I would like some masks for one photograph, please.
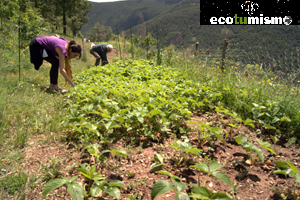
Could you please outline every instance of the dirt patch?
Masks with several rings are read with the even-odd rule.
[[[190,164],[182,162],[177,165],[176,161],[180,160],[182,156],[179,151],[172,148],[169,144],[174,142],[174,138],[172,136],[162,144],[151,142],[148,143],[145,148],[138,147],[128,148],[128,158],[114,157],[110,156],[107,163],[100,165],[100,171],[103,176],[107,177],[107,182],[114,180],[122,180],[128,190],[121,190],[121,199],[126,199],[130,194],[139,196],[143,199],[151,200],[151,190],[154,183],[162,179],[170,181],[169,176],[151,172],[150,167],[154,162],[153,158],[155,153],[159,153],[163,156],[165,166],[164,170],[168,171],[182,178],[182,182],[187,184],[186,192],[190,192],[191,187],[188,183],[198,183],[199,179],[202,186],[206,179],[207,175],[194,168],[188,167],[201,161],[206,163],[210,160],[214,160],[225,166],[219,170],[228,175],[232,183],[236,185],[236,195],[241,199],[252,200],[280,199],[279,195],[289,188],[293,188],[295,180],[274,174],[276,160],[290,160],[298,169],[300,162],[300,155],[299,146],[294,146],[289,148],[284,145],[276,145],[269,141],[276,152],[276,155],[266,150],[261,148],[268,163],[264,163],[258,162],[254,165],[247,165],[241,164],[248,159],[248,155],[245,149],[241,145],[237,145],[230,136],[224,144],[215,138],[199,147],[203,152],[201,157],[190,155],[186,158],[194,161]],[[25,161],[22,165],[25,171],[33,174],[37,173],[39,166],[36,159],[43,163],[47,163],[47,159],[54,156],[61,159],[61,176],[71,177],[75,175],[79,176],[77,180],[86,186],[83,176],[76,171],[76,167],[72,167],[67,170],[62,170],[76,162],[81,163],[95,164],[86,153],[81,153],[76,149],[72,148],[68,149],[68,145],[57,142],[50,144],[38,145],[39,136],[34,136],[29,140],[28,145],[24,150],[26,157]],[[221,181],[213,177],[207,179],[206,185],[209,189],[233,195],[231,188]],[[228,121],[225,119],[221,119],[205,114],[192,117],[191,121],[201,121],[212,124],[220,124],[224,127],[224,131],[228,131]],[[48,199],[72,199],[65,188],[58,188],[45,198]],[[260,147],[258,143],[255,139],[256,133],[251,131],[246,127],[241,125],[236,131],[249,139],[255,146]],[[43,185],[40,185],[27,194],[26,199],[41,199]],[[175,199],[175,193],[171,191],[157,197],[156,200],[171,199]],[[119,141],[110,148],[113,149],[125,149],[128,144],[126,141]],[[195,145],[198,144],[198,136],[196,131],[189,134],[190,142]],[[253,158],[259,160],[256,154],[252,153]],[[197,125],[188,125],[194,129]],[[299,184],[295,190],[300,190]],[[114,199],[111,197],[105,197],[105,199]]]

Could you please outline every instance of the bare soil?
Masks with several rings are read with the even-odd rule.
[[[176,158],[181,159],[180,153],[168,145],[174,142],[174,138],[171,137],[162,144],[150,142],[144,148],[138,147],[131,148],[126,159],[118,157],[114,159],[110,155],[108,164],[101,164],[101,172],[108,182],[112,180],[122,180],[128,190],[121,190],[121,199],[126,199],[131,194],[139,195],[144,199],[151,200],[151,189],[153,184],[161,179],[170,180],[166,175],[150,172],[150,166],[154,163],[153,159],[155,152],[163,155],[166,166],[164,170],[168,171],[182,178],[182,182],[187,183],[197,183],[198,177],[202,185],[206,178],[206,174],[188,166],[200,162],[207,162],[209,158],[225,166],[219,170],[225,172],[229,177],[232,183],[236,182],[237,188],[236,195],[241,199],[252,200],[282,199],[279,195],[283,194],[287,195],[288,188],[292,189],[294,184],[294,179],[274,174],[276,160],[290,160],[298,169],[300,162],[300,153],[299,146],[286,147],[286,141],[279,141],[276,145],[269,141],[262,138],[259,138],[272,144],[272,148],[276,151],[276,155],[262,148],[267,163],[258,163],[247,165],[239,164],[234,167],[233,162],[245,161],[248,160],[248,155],[245,149],[241,146],[232,141],[233,134],[224,145],[218,139],[213,146],[213,141],[205,143],[200,147],[207,156],[198,157],[194,156],[189,156],[194,162],[189,164],[183,162],[178,166],[175,165]],[[81,152],[65,144],[58,142],[42,145],[37,145],[37,141],[44,137],[43,135],[36,135],[29,140],[28,145],[24,150],[26,157],[23,165],[25,171],[35,175],[39,167],[37,160],[43,163],[47,163],[47,158],[55,156],[62,159],[61,165],[62,169],[66,168],[76,162],[83,163],[94,164],[87,152]],[[206,185],[209,189],[227,193],[232,195],[230,187],[221,181],[213,177],[209,177]],[[192,117],[191,121],[200,121],[212,124],[217,123],[221,123],[224,127],[224,131],[228,131],[228,120],[217,121],[215,117],[208,117],[206,113],[201,115]],[[45,198],[48,199],[72,199],[65,188],[58,188]],[[247,128],[247,127],[240,125],[234,133],[244,133],[253,144],[260,147],[254,138],[258,135]],[[78,181],[85,185],[84,177],[76,171],[76,166],[66,170],[61,170],[61,175],[67,177],[78,175]],[[26,199],[41,199],[42,186],[38,186],[27,194]],[[156,200],[169,199],[175,199],[175,193],[171,191],[157,197]],[[125,141],[119,141],[110,148],[116,149],[125,149],[127,145]],[[191,132],[189,137],[194,145],[198,143],[196,132]],[[188,125],[193,129],[197,129],[196,125]],[[258,161],[260,159],[254,154],[251,155]],[[190,192],[191,186],[188,185],[186,192]],[[105,199],[114,199],[111,197],[105,197]],[[300,190],[299,184],[296,190]],[[133,178],[129,175],[133,173]]]

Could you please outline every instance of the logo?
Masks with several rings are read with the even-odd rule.
[[[255,13],[254,12],[258,10],[259,6],[257,3],[251,1],[247,1],[243,4],[241,4],[241,8],[245,10],[249,15],[250,16],[251,16]]]
[[[259,7],[258,3],[256,3],[252,1],[246,1],[246,2],[240,5],[242,9],[248,13],[249,17],[235,15],[231,17],[218,17],[220,18],[215,17],[211,17],[210,19],[210,23],[213,24],[241,24],[258,25],[263,25],[261,24],[269,25],[273,25],[271,24],[277,25],[282,24],[286,25],[290,25],[292,23],[292,19],[291,16],[287,16],[281,17],[280,16],[276,17],[271,17],[265,16],[262,14],[257,15]]]

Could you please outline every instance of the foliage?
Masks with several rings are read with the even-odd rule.
[[[108,183],[104,180],[107,179],[101,175],[103,174],[96,172],[96,165],[91,166],[85,163],[86,164],[81,164],[77,171],[83,175],[89,182],[88,186],[86,190],[80,182],[75,181],[79,176],[74,176],[70,178],[63,177],[62,179],[55,179],[48,182],[44,187],[42,195],[43,200],[52,190],[54,190],[59,187],[63,186],[67,187],[69,192],[73,199],[78,200],[86,199],[86,200],[90,197],[94,197],[98,195],[102,191],[105,193],[102,195],[110,195],[118,200],[120,197],[120,192],[119,188],[126,189],[125,185],[121,181],[117,180],[113,180]],[[92,184],[92,180],[93,182],[95,184]]]
[[[180,200],[188,200],[189,198],[187,194],[185,193],[184,192],[186,188],[186,184],[185,184],[179,181],[182,180],[177,176],[173,175],[170,173],[166,171],[159,171],[157,172],[168,176],[171,178],[172,183],[166,180],[160,180],[155,183],[152,188],[151,195],[151,199],[153,199],[154,200],[157,196],[165,193],[171,190],[173,190],[175,193],[175,199]]]
[[[256,147],[253,143],[249,142],[247,142],[247,138],[241,138],[237,136],[236,138],[235,136],[235,139],[238,144],[243,146],[247,152],[250,152],[249,156],[252,163],[254,163],[254,160],[252,156],[251,155],[252,152],[256,152],[258,156],[262,163],[263,161],[264,163],[264,155],[260,148]]]
[[[14,195],[20,192],[20,191],[25,189],[25,185],[27,181],[27,174],[23,172],[19,172],[18,174],[14,175],[5,176],[5,177],[0,179],[0,186],[1,190],[3,187],[5,191],[10,195]]]
[[[70,109],[70,114],[65,121],[66,126],[70,131],[70,136],[88,141],[91,139],[99,137],[111,137],[108,135],[115,135],[115,140],[119,137],[140,139],[140,141],[152,139],[155,140],[160,140],[168,136],[166,134],[172,130],[179,133],[186,133],[186,129],[182,125],[183,121],[189,118],[192,110],[197,109],[199,105],[194,98],[201,95],[201,86],[186,79],[184,75],[170,69],[159,66],[154,66],[152,62],[140,60],[136,61],[128,60],[110,64],[109,66],[100,68],[93,68],[75,77],[75,81],[77,85],[74,90],[68,93]]]
[[[207,179],[211,175],[216,178],[222,181],[232,188],[233,188],[233,186],[228,176],[223,172],[216,171],[223,167],[223,165],[221,165],[217,162],[213,160],[209,163],[209,167],[204,163],[198,163],[195,165],[189,167],[194,168],[195,168],[206,173],[207,173],[207,177],[203,184],[203,187],[205,187]],[[200,186],[200,182],[198,180],[198,186]]]

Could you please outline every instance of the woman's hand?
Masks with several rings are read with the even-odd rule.
[[[55,49],[58,54],[59,58],[59,66],[60,72],[64,77],[71,85],[71,86],[75,87],[75,85],[72,81],[71,79],[66,72],[64,65],[65,65],[65,55],[64,55],[59,47],[56,47]]]

